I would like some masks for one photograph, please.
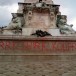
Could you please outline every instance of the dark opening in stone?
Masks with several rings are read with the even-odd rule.
[[[42,2],[42,0],[39,0],[39,2]]]

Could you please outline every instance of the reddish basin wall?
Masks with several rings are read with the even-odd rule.
[[[56,54],[61,53],[68,53],[72,52],[72,53],[76,51],[76,40],[71,38],[14,38],[16,39],[12,38],[14,39],[8,38],[10,39],[0,39],[0,53],[9,54],[10,53],[11,54],[15,53],[13,54],[25,54],[23,55],[30,54],[36,54],[34,55],[39,54],[49,54],[56,53],[54,54],[58,53]]]
[[[16,38],[12,37],[14,38],[9,37],[11,38],[1,38],[0,41],[0,60],[4,60],[11,61],[11,59],[14,60],[18,60],[16,61],[21,60],[23,60],[27,58],[27,59],[32,57],[33,59],[37,57],[37,59],[47,60],[53,58],[49,56],[55,55],[55,60],[56,58],[56,54],[57,56],[58,54],[58,58],[62,56],[59,56],[60,55],[75,55],[76,53],[76,38],[74,37],[58,37],[44,38],[19,38],[21,37]],[[2,57],[3,56],[5,57]]]

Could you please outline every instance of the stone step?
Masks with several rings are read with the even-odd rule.
[[[55,61],[53,60],[58,61],[69,61],[74,60],[75,62],[76,58],[76,55],[0,55],[0,61],[3,62],[7,62],[5,61],[10,62],[19,62],[17,61],[22,62],[35,62],[33,61],[38,62],[36,61],[40,62],[44,62],[43,61],[47,62],[48,61],[53,61],[51,60]]]

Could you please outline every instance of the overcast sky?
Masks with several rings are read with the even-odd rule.
[[[18,2],[22,2],[21,1],[23,2],[23,0],[0,0],[0,26],[7,26],[11,20],[12,16],[11,17],[11,13],[13,13],[17,12],[18,6]],[[76,7],[75,9],[76,5],[76,0],[53,0],[55,4],[60,4],[61,5],[60,9],[61,13],[68,16],[68,22],[69,24],[73,24],[75,26],[73,27],[76,31]]]

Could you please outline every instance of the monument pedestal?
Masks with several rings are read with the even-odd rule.
[[[52,0],[24,0],[23,4],[22,2],[18,2],[19,8],[17,12],[18,13],[12,13],[12,17],[11,21],[7,27],[0,27],[0,66],[0,75],[3,76],[64,76],[68,75],[69,76],[70,74],[72,75],[76,76],[76,33],[72,28],[73,25],[68,25],[67,22],[67,17],[66,15],[62,15],[60,11],[59,10],[60,5],[58,5],[54,4]]]

